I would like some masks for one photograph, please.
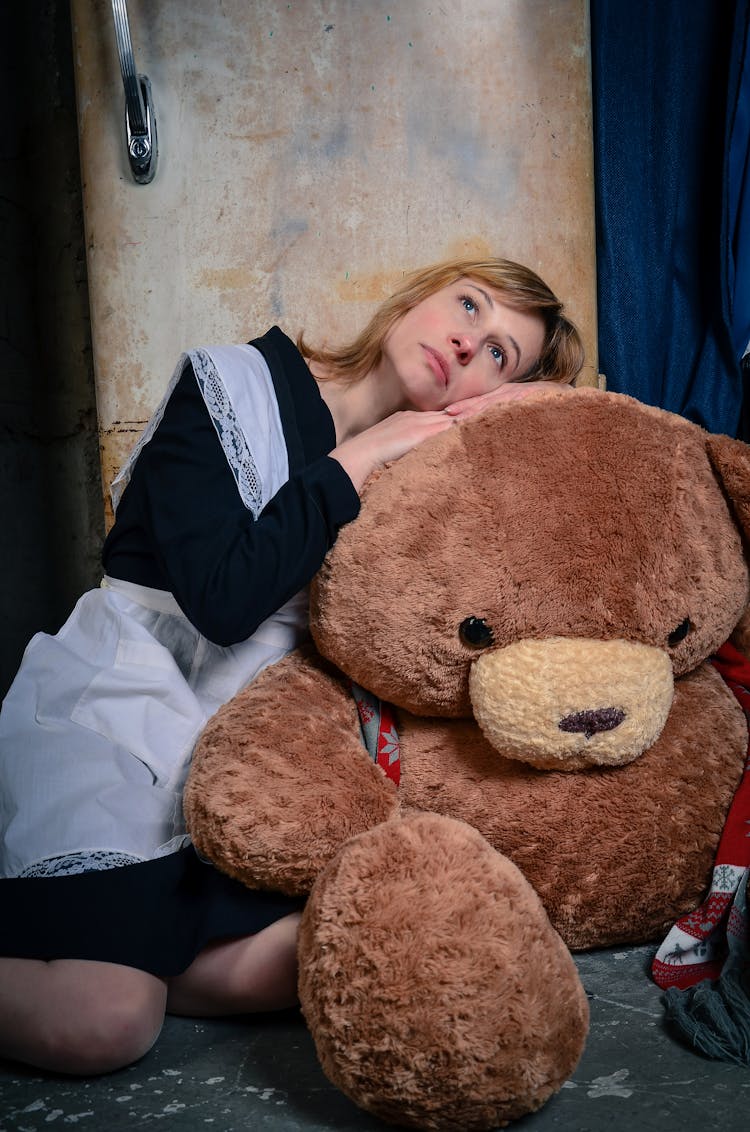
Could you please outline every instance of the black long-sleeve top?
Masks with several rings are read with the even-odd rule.
[[[336,445],[334,422],[300,353],[277,326],[251,344],[261,351],[271,371],[287,449],[290,477],[256,519],[243,504],[190,364],[186,367],[169,400],[159,426],[137,460],[117,510],[116,521],[105,542],[102,559],[106,573],[115,578],[171,592],[190,621],[209,641],[226,646],[245,640],[267,618],[310,581],[336,537],[340,526],[358,515],[359,497],[341,465],[327,455]]]

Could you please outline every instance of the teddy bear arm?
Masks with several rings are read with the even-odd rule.
[[[251,887],[277,890],[293,895],[306,895],[319,871],[347,839],[392,816],[398,808],[395,786],[370,760],[362,743],[356,706],[339,673],[315,654],[298,651],[270,668],[212,718],[197,743],[184,799],[187,826],[197,849],[222,870]]]

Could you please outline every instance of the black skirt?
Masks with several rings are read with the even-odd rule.
[[[286,915],[303,907],[305,901],[280,894],[250,890],[200,859],[191,845],[178,852],[146,862],[67,876],[0,879],[0,955],[17,958],[98,960],[132,966],[164,978],[182,973],[207,944],[218,939],[254,934]]]

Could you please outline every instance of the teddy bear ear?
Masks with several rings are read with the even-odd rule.
[[[722,484],[731,504],[734,515],[746,539],[750,542],[750,445],[725,435],[708,434],[706,441],[707,452],[712,465]]]

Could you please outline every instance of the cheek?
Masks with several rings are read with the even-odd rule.
[[[416,310],[407,313],[395,326],[388,335],[385,341],[385,347],[395,354],[419,343],[427,332],[425,324],[427,320],[419,316]]]

